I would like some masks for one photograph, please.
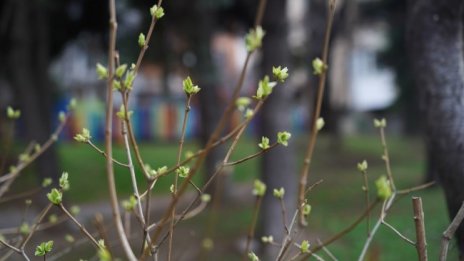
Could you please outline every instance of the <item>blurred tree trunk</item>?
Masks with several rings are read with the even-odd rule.
[[[192,21],[193,36],[193,48],[198,60],[193,69],[199,85],[202,89],[199,94],[201,121],[201,143],[205,145],[218,123],[223,110],[223,106],[220,101],[218,93],[218,84],[216,70],[213,64],[211,50],[211,41],[215,23],[215,19],[214,6],[209,5],[206,0],[193,5],[196,14],[191,17],[196,21]],[[205,181],[209,179],[215,171],[219,163],[223,160],[224,154],[224,149],[221,145],[211,150],[206,158],[205,167]],[[229,193],[227,192],[228,185],[223,183],[229,178],[221,174],[212,185],[207,190],[208,193],[213,194],[218,181],[222,190],[221,194],[227,197]]]
[[[408,48],[415,79],[416,87],[420,95],[425,120],[428,158],[428,170],[431,176],[437,177],[443,187],[447,202],[450,218],[454,217],[464,199],[464,191],[462,187],[464,183],[464,78],[463,26],[464,4],[463,0],[449,0],[443,1],[424,0],[420,1],[411,1],[408,7]],[[462,224],[457,231],[457,237],[462,261],[464,252],[464,228]]]
[[[289,147],[285,147],[279,146],[263,155],[262,160],[262,173],[263,181],[267,184],[268,190],[264,198],[259,224],[262,224],[262,235],[272,235],[279,243],[285,234],[281,214],[281,208],[277,199],[273,197],[272,190],[276,188],[284,187],[286,192],[285,197],[285,202],[287,209],[287,218],[290,220],[296,209],[296,188],[297,182],[295,170],[296,170],[293,147],[293,142],[291,142]],[[263,27],[266,33],[263,43],[262,67],[263,73],[269,75],[272,71],[272,66],[289,66],[290,59],[287,41],[286,1],[278,0],[269,0],[266,9],[263,22]],[[272,140],[276,139],[277,132],[291,129],[291,124],[289,115],[291,114],[291,93],[286,88],[285,83],[283,86],[279,84],[274,90],[267,100],[262,111],[262,122],[260,130],[261,135],[268,137]],[[264,260],[270,260],[276,256],[278,249],[272,246],[268,247],[264,248]]]
[[[22,112],[21,116],[25,131],[27,142],[34,141],[41,143],[45,142],[52,133],[52,97],[54,90],[48,75],[49,55],[49,45],[48,16],[45,10],[44,5],[41,1],[19,0],[9,1],[13,6],[12,10],[14,14],[11,16],[10,27],[7,34],[7,39],[10,50],[5,58],[7,79],[10,83],[13,89],[14,96]],[[58,176],[58,169],[56,149],[53,146],[36,161],[36,166],[40,179],[47,177],[51,177],[56,180]]]

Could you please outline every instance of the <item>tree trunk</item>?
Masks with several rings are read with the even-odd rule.
[[[464,84],[463,33],[462,19],[464,12],[464,2],[460,0],[437,1],[433,0],[411,1],[408,10],[408,47],[416,85],[419,92],[423,109],[426,130],[428,167],[431,174],[437,178],[443,187],[447,202],[450,218],[454,217],[457,211],[464,200],[464,192],[462,188],[464,181]],[[464,251],[464,226],[461,225],[456,234],[461,255],[461,261]]]
[[[27,141],[35,141],[39,143],[43,143],[49,138],[52,133],[51,125],[52,119],[51,113],[53,89],[49,79],[48,72],[49,59],[48,52],[48,25],[46,19],[46,15],[43,7],[38,1],[16,0],[14,3],[12,20],[8,40],[11,48],[6,58],[6,64],[7,78],[13,88],[13,92],[22,112],[22,119],[26,130],[25,132]],[[37,171],[40,178],[39,182],[46,177],[50,177],[56,180],[58,176],[57,157],[55,149],[53,145],[50,149],[37,159],[36,166]]]
[[[195,4],[194,7],[197,15],[192,17],[196,20],[192,22],[193,29],[194,49],[195,53],[199,61],[193,69],[199,84],[202,89],[199,94],[201,121],[201,133],[200,138],[203,145],[205,145],[218,123],[224,107],[221,105],[218,93],[218,83],[212,59],[210,46],[214,25],[214,14],[211,13],[214,11],[204,0],[201,4]],[[217,168],[218,165],[222,160],[224,156],[224,149],[221,145],[210,151],[206,158],[205,167],[205,173],[204,177],[206,182],[210,178]],[[222,191],[221,194],[227,197],[229,193],[226,189],[230,187],[219,180],[228,179],[227,176],[219,175],[215,182],[207,189],[207,193],[214,194],[218,181]]]
[[[296,209],[296,189],[297,182],[293,146],[292,141],[288,147],[284,147],[280,146],[263,155],[262,160],[262,174],[263,180],[267,185],[268,190],[264,199],[260,216],[260,224],[262,224],[262,235],[272,235],[278,242],[284,237],[284,229],[281,216],[281,209],[277,199],[273,196],[272,189],[277,188],[284,187],[286,192],[285,197],[285,202],[287,210],[287,219],[290,220]],[[266,35],[263,41],[263,53],[262,64],[263,74],[271,74],[272,70],[272,66],[289,66],[291,71],[289,64],[289,53],[287,41],[286,1],[278,0],[269,0],[263,22],[263,27],[266,32]],[[290,120],[291,94],[286,88],[285,83],[282,87],[280,84],[274,88],[273,92],[266,101],[262,111],[262,122],[260,130],[261,135],[268,137],[272,140],[276,139],[277,132],[287,130],[291,127]],[[276,248],[272,246],[264,248],[264,260],[270,260],[276,256]]]

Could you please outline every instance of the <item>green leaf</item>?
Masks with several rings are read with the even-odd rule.
[[[44,256],[48,253],[52,251],[53,246],[54,242],[53,241],[49,241],[47,242],[43,242],[39,245],[36,247],[35,256]]]

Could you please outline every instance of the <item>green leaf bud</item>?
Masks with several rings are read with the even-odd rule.
[[[66,234],[65,237],[65,241],[69,243],[74,243],[75,241],[74,237],[72,235],[68,234]]]
[[[123,200],[122,203],[123,208],[128,212],[132,211],[135,207],[137,205],[137,201],[135,197],[135,196],[132,195],[128,200]]]
[[[259,147],[264,150],[268,149],[270,147],[269,142],[269,138],[263,136],[261,140],[261,143],[258,144]]]
[[[59,180],[59,184],[62,190],[65,191],[69,190],[69,186],[70,187],[68,176],[70,175],[66,172],[63,172]]]
[[[277,137],[277,142],[282,145],[284,146],[288,146],[288,142],[291,137],[291,133],[290,133],[286,131],[282,132],[278,132]]]
[[[14,110],[12,107],[8,106],[7,109],[7,115],[8,119],[10,119],[14,120],[19,118],[21,114],[21,111],[19,110]]]
[[[205,203],[206,203],[210,202],[211,198],[211,195],[207,194],[202,194],[201,197],[201,201]]]
[[[58,115],[58,118],[61,124],[62,123],[65,121],[66,117],[66,113],[62,111],[60,111]]]
[[[44,178],[42,182],[42,187],[45,188],[52,184],[52,179],[50,178]]]
[[[255,96],[252,96],[255,98],[259,100],[261,100],[265,98],[272,93],[272,90],[276,85],[278,83],[274,82],[270,82],[269,76],[266,75],[263,79],[259,81],[258,88]]]
[[[325,123],[324,119],[321,117],[317,119],[316,123],[316,127],[317,131],[319,131],[324,127]]]
[[[300,249],[301,253],[305,254],[310,252],[309,251],[310,246],[309,241],[305,240],[303,240],[300,245]]]
[[[115,73],[116,77],[121,78],[123,76],[127,69],[127,64],[123,64],[119,66],[118,66],[115,71]]]
[[[250,29],[249,33],[246,35],[245,39],[246,47],[248,52],[252,52],[261,47],[262,45],[262,40],[265,34],[265,32],[262,28],[261,26],[258,26],[254,29]]]
[[[178,166],[180,167],[176,169],[176,173],[179,177],[184,178],[185,178],[189,175],[190,169],[190,168],[183,166]]]
[[[55,204],[53,205],[57,205],[61,204],[62,200],[62,193],[58,190],[55,188],[53,188],[50,193],[47,193],[47,197],[51,203]]]
[[[126,111],[124,105],[122,105],[121,104],[120,109],[116,114],[117,117],[121,120],[126,120],[130,119],[131,115],[132,117],[133,112],[131,111],[127,111],[127,115],[126,116]]]
[[[23,222],[19,228],[19,232],[24,235],[26,235],[30,233],[30,227],[28,223],[27,222]]]
[[[255,180],[254,183],[253,189],[252,191],[253,195],[260,197],[264,196],[264,195],[266,191],[266,184],[259,180]]]
[[[282,70],[281,66],[277,66],[279,67],[273,67],[272,70],[274,78],[278,81],[282,83],[287,79],[289,75],[288,72],[288,68],[286,67],[285,66]]]
[[[387,122],[385,118],[381,118],[383,119],[378,120],[380,119],[374,119],[374,127],[377,128],[385,128],[387,126]]]
[[[274,197],[278,198],[279,199],[283,199],[283,198],[285,194],[285,189],[282,187],[278,189],[273,189],[273,193]]]
[[[161,6],[159,7],[156,5],[154,5],[154,6],[150,8],[150,12],[151,16],[157,19],[159,19],[163,17],[165,15],[164,10]]]
[[[324,73],[327,70],[328,66],[319,58],[315,58],[312,63],[313,68],[315,76],[316,75],[320,75]]]
[[[144,34],[142,33],[140,33],[138,39],[138,45],[141,47],[145,46],[146,39]]]
[[[49,223],[54,224],[58,221],[58,218],[56,214],[51,214],[48,218]]]
[[[43,242],[39,245],[36,248],[35,252],[35,256],[44,256],[48,253],[52,251],[54,241],[49,241],[47,242]]]
[[[190,96],[197,93],[202,89],[197,86],[198,85],[194,85],[190,77],[188,76],[187,78],[183,80],[183,89],[187,96]]]
[[[391,189],[390,182],[384,174],[383,176],[382,176],[376,180],[375,184],[377,189],[377,197],[382,200],[386,200],[387,199],[392,195],[392,191]]]
[[[363,161],[357,164],[357,167],[360,172],[364,172],[367,171],[368,167],[368,164],[366,160],[363,160]]]
[[[76,134],[74,137],[74,139],[78,142],[86,143],[90,141],[91,137],[92,138],[88,129],[84,128],[83,128],[81,133]]]
[[[108,72],[107,68],[102,65],[103,64],[97,63],[96,66],[96,72],[99,80],[100,79],[107,79],[108,77]]]
[[[303,207],[302,212],[304,216],[309,216],[311,212],[312,208],[312,206],[306,203],[304,203]]]
[[[250,261],[260,261],[259,257],[253,252],[249,252],[248,255]]]
[[[267,244],[272,243],[274,242],[273,237],[272,235],[268,236],[262,236],[261,239],[262,243],[263,243]]]
[[[214,246],[214,241],[210,238],[204,238],[202,241],[202,247],[207,250],[211,250]]]
[[[239,97],[236,101],[236,103],[235,101],[237,107],[239,111],[244,111],[246,107],[250,105],[251,103],[251,99],[248,97]]]
[[[71,214],[75,216],[79,214],[80,212],[80,207],[76,205],[72,205],[74,206],[71,206],[70,210]]]

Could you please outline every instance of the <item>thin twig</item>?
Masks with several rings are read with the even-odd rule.
[[[464,218],[464,202],[463,202],[460,208],[450,224],[443,234],[441,244],[440,256],[439,260],[442,261],[446,261],[447,257],[449,244],[459,226]]]
[[[53,205],[49,203],[39,215],[31,229],[29,233],[22,241],[19,248],[23,252],[26,245],[29,241],[35,232],[39,225],[42,221]]]
[[[410,239],[405,236],[394,227],[390,224],[384,220],[382,220],[382,224],[386,226],[392,230],[394,232],[402,239],[408,243],[414,246],[415,246],[415,242],[414,242]]]
[[[88,144],[93,148],[99,153],[103,155],[106,159],[107,156],[106,153],[102,150],[100,149],[94,144],[89,140],[88,139],[87,144]],[[113,162],[121,166],[125,167],[129,167],[129,165],[124,163],[120,162],[113,158]]]
[[[305,152],[304,163],[300,176],[299,191],[299,204],[301,208],[305,200],[305,194],[307,182],[309,174],[310,164],[312,159],[318,132],[316,123],[320,116],[324,93],[325,88],[325,84],[327,76],[327,70],[323,70],[323,71],[319,78],[319,82],[317,94],[317,98],[314,113],[312,117],[311,124],[311,130],[310,137],[306,153]],[[332,26],[335,9],[335,4],[336,0],[330,0],[329,3],[326,26],[325,30],[324,43],[322,53],[322,60],[324,65],[326,65],[328,61],[328,53]],[[303,213],[302,209],[300,209],[300,225],[306,225],[307,223]]]
[[[298,216],[298,212],[299,210],[298,209],[296,210],[288,229],[289,232],[285,237],[282,242],[281,247],[278,254],[276,258],[276,261],[279,261],[283,259],[288,248],[292,242],[291,234],[293,230],[293,228],[296,222]]]
[[[116,9],[115,0],[109,0],[109,11],[110,15],[109,26],[110,26],[109,33],[108,62],[107,98],[106,109],[105,132],[105,152],[107,156],[106,159],[106,171],[110,196],[110,201],[112,209],[113,218],[116,226],[116,231],[123,250],[128,260],[135,261],[136,258],[127,239],[122,222],[116,190],[114,175],[112,139],[112,129],[113,107],[113,95],[114,79],[116,44],[117,23],[116,16]]]
[[[263,149],[258,152],[241,159],[233,162],[228,162],[223,165],[225,166],[232,166],[237,165],[252,159],[260,156],[277,146],[280,144],[276,143],[275,143],[270,146],[268,147],[270,148]]]
[[[245,247],[245,250],[243,254],[242,260],[246,260],[250,249],[251,242],[254,237],[255,229],[256,229],[256,225],[260,208],[263,198],[262,196],[258,196],[256,199],[256,200],[253,213],[252,221],[248,231],[247,239]]]
[[[396,192],[398,195],[409,194],[409,193],[424,189],[428,188],[436,184],[435,180],[430,182],[426,183],[418,186],[407,189],[401,190],[399,190]]]
[[[416,248],[418,253],[419,261],[426,261],[428,260],[427,253],[427,248],[426,235],[424,221],[424,214],[422,205],[422,201],[420,197],[412,197],[413,208],[414,214],[414,218],[416,233]]]
[[[76,220],[72,214],[66,209],[62,203],[58,205],[57,205],[74,223],[78,226],[81,231],[94,245],[97,249],[101,249],[102,247],[97,241],[87,230],[80,222]]]
[[[333,261],[338,261],[338,259],[333,255],[335,254],[331,253],[327,247],[323,246],[322,249]],[[319,245],[322,245],[323,243],[318,237],[317,241]]]
[[[386,169],[388,178],[391,184],[392,190],[395,191],[396,191],[396,187],[393,178],[391,168],[390,158],[386,140],[385,133],[385,129],[384,127],[380,127],[380,133],[381,141],[384,151],[382,159],[385,161]]]

